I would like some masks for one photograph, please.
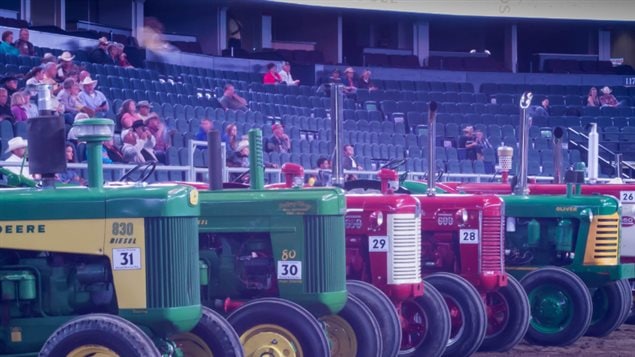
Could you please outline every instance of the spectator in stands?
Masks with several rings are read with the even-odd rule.
[[[11,97],[11,109],[15,122],[19,122],[26,121],[29,117],[27,111],[26,104],[26,100],[22,92],[15,92]]]
[[[601,106],[614,107],[616,107],[620,105],[620,104],[612,93],[612,89],[610,87],[606,86],[601,89],[602,95],[599,100],[600,100]]]
[[[366,89],[370,91],[379,89],[372,83],[372,82],[370,78],[371,74],[370,70],[366,69],[362,74],[357,84],[357,88],[364,89]]]
[[[166,164],[166,153],[169,147],[171,147],[171,138],[170,133],[167,129],[164,123],[162,123],[160,119],[156,113],[152,113],[150,117],[145,121],[147,128],[148,132],[153,136],[155,140],[155,144],[153,149],[155,155],[160,162]]]
[[[27,79],[26,84],[28,86],[36,86],[42,84],[46,84],[44,80],[45,79],[44,68],[43,66],[35,66],[26,76]]]
[[[294,80],[291,75],[290,70],[291,68],[290,63],[286,61],[282,63],[282,68],[278,74],[279,74],[282,81],[282,82],[287,84],[288,85],[298,85],[300,84],[300,80]]]
[[[64,81],[63,86],[64,89],[58,94],[57,99],[64,108],[65,122],[71,124],[75,121],[76,116],[79,112],[86,113],[87,117],[94,115],[94,111],[82,104],[80,97],[79,99],[80,89],[79,85],[73,78],[69,78]]]
[[[8,92],[6,88],[0,88],[0,121],[5,120],[7,120],[14,124],[15,120],[12,113],[11,106],[9,102],[9,96]]]
[[[234,51],[240,50],[242,48],[241,41],[241,35],[242,23],[238,20],[231,14],[228,14],[228,48],[234,48]]]
[[[53,94],[56,95],[63,89],[63,86],[58,83],[57,78],[57,64],[54,62],[49,62],[44,65],[44,78],[43,80],[44,84],[52,85]]]
[[[29,40],[29,30],[26,28],[21,28],[19,32],[19,40],[15,41],[14,45],[19,51],[20,55],[31,56],[35,56],[35,52],[33,44]]]
[[[473,133],[473,126],[468,126],[463,129],[464,135],[460,137],[458,147],[465,149],[466,158],[470,160],[476,160],[477,156],[478,144]]]
[[[223,109],[228,110],[228,109],[237,110],[247,111],[248,109],[247,104],[247,100],[243,98],[236,93],[233,84],[225,84],[223,96],[219,99],[219,103]]]
[[[222,137],[222,139],[226,146],[227,158],[232,153],[237,150],[238,141],[239,141],[237,130],[237,127],[235,123],[230,123],[225,127],[225,132]]]
[[[207,137],[209,132],[214,129],[213,128],[213,123],[210,119],[206,118],[205,118],[200,121],[199,128],[199,130],[195,137],[196,140],[201,141],[208,141]]]
[[[109,42],[106,37],[99,38],[97,47],[92,50],[89,55],[89,61],[93,63],[104,64],[112,64],[112,60],[111,60],[107,50],[110,43]]]
[[[124,46],[121,44],[113,42],[113,43],[109,44],[108,48],[107,49],[109,57],[109,61],[107,64],[115,65],[119,65],[120,57],[123,52]]]
[[[31,102],[32,92],[28,90],[25,90],[21,92],[26,101],[24,106],[26,110],[28,119],[29,118],[39,117],[39,112],[37,104],[33,100]],[[52,98],[52,101],[57,113],[61,114],[63,111],[63,107],[57,102],[56,98]]]
[[[78,142],[77,132],[78,130],[76,126],[72,126],[67,135],[67,140],[72,143],[77,144]],[[87,119],[89,119],[89,115],[85,113],[77,113],[73,118],[73,122],[82,120]]]
[[[127,162],[142,163],[149,161],[158,161],[154,154],[153,149],[156,144],[156,139],[150,134],[142,120],[139,119],[133,123],[132,127],[123,138],[124,145],[123,145],[122,150],[124,158]]]
[[[352,67],[348,67],[344,72],[345,76],[342,81],[345,87],[344,88],[344,92],[347,94],[353,94],[357,92],[357,88],[355,82],[354,75],[355,77],[355,72],[353,68]]]
[[[331,83],[342,83],[342,79],[340,75],[340,71],[338,69],[334,69],[329,78],[328,82]]]
[[[598,96],[598,92],[596,87],[591,87],[588,94],[587,101],[587,106],[594,107],[600,107],[601,104]]]
[[[114,141],[115,140],[111,139],[102,143],[102,163],[126,163],[123,152],[118,148],[114,145]]]
[[[122,51],[119,55],[117,59],[117,65],[124,68],[134,68],[134,67],[128,60],[127,55],[126,53]]]
[[[249,140],[243,140],[238,143],[236,151],[230,156],[226,160],[227,166],[232,167],[238,167],[249,168]],[[244,175],[241,183],[249,183],[249,175]],[[241,173],[233,173],[230,178],[233,182]]]
[[[309,179],[309,183],[311,186],[322,187],[328,186],[330,184],[331,174],[330,169],[331,171],[331,164],[329,160],[324,157],[320,157],[317,161],[317,166],[318,172],[316,176]]]
[[[48,53],[48,52],[44,54],[42,58],[41,63],[43,65],[50,62],[57,63],[57,59],[52,53]]]
[[[81,83],[85,78],[90,77],[90,73],[88,71],[84,70],[83,70],[79,72],[77,83]]]
[[[72,78],[78,81],[79,73],[83,70],[78,65],[73,62],[74,57],[70,52],[66,51],[61,54],[58,58],[60,60],[60,64],[57,73],[57,81],[63,81],[68,78]]]
[[[132,126],[137,120],[142,119],[137,112],[136,105],[135,101],[131,99],[127,99],[122,103],[118,113],[116,117],[118,122],[118,127],[114,129],[116,133],[118,128],[119,129],[121,132],[122,137],[126,135],[128,130],[132,128]]]
[[[476,150],[476,156],[477,160],[483,160],[484,158],[483,153],[483,149],[489,148],[493,148],[493,146],[485,136],[482,130],[476,130],[475,133],[475,141],[477,145],[475,148]]]
[[[544,98],[541,102],[541,105],[536,107],[534,113],[535,116],[548,117],[550,116],[550,103],[548,98]]]
[[[8,170],[17,175],[21,175],[25,177],[30,178],[29,167],[26,157],[26,151],[28,144],[27,140],[24,140],[21,136],[16,136],[8,141],[8,146],[6,152],[12,154],[4,161],[19,163],[23,163],[22,167],[18,166],[10,166],[4,167]]]
[[[268,152],[273,152],[286,153],[290,152],[290,146],[291,148],[290,140],[287,134],[284,133],[284,129],[282,125],[278,123],[272,125],[272,135],[267,141],[265,151]]]
[[[8,75],[0,79],[0,81],[5,89],[7,90],[9,96],[13,95],[17,91],[18,81],[17,77],[13,75]]]
[[[270,63],[266,65],[267,69],[267,74],[266,72],[263,78],[263,83],[266,84],[279,84],[282,82],[282,78],[280,76],[277,72],[277,68],[275,64],[274,63]]]
[[[81,99],[81,104],[89,108],[94,111],[94,116],[98,117],[102,117],[106,116],[109,109],[108,101],[104,94],[100,91],[96,90],[95,88],[98,82],[97,80],[94,80],[90,77],[86,77],[81,83],[82,91],[79,95],[80,101]]]
[[[64,172],[57,174],[56,177],[57,181],[68,184],[75,184],[86,185],[86,180],[79,175],[75,169],[67,168]],[[74,147],[71,143],[67,143],[65,149],[65,154],[67,162],[71,163],[75,162],[75,156]]]
[[[353,145],[347,144],[343,146],[342,167],[345,170],[363,170],[362,166],[358,164],[354,157],[355,154]],[[346,181],[352,181],[358,179],[357,175],[353,174],[347,174],[345,178]]]
[[[147,100],[141,100],[143,101],[139,101],[136,105],[138,111],[137,116],[145,122],[151,117],[154,116],[158,117],[158,114],[151,112],[152,106]]]
[[[11,55],[19,56],[19,52],[17,48],[13,46],[13,35],[12,31],[4,31],[2,34],[2,42],[0,42],[0,54]]]

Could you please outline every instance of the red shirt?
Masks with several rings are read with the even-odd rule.
[[[266,84],[273,84],[280,83],[282,80],[279,74],[274,72],[275,73],[268,72],[264,75],[263,79],[263,83]]]

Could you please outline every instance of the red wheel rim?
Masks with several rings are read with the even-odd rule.
[[[401,305],[400,314],[402,325],[402,337],[401,350],[414,350],[422,343],[426,335],[428,322],[424,311],[415,300],[406,300]]]
[[[489,337],[497,334],[506,328],[509,320],[509,307],[507,301],[499,292],[495,291],[496,292],[490,292],[486,294],[485,300],[488,322],[486,335]]]
[[[453,343],[457,341],[458,337],[462,334],[464,326],[464,317],[461,309],[454,299],[448,296],[444,296],[444,299],[448,307],[450,315],[451,327],[450,339],[449,340],[448,345],[452,345]]]

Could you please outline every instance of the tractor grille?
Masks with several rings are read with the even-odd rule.
[[[196,305],[200,304],[200,289],[198,235],[197,219],[193,217],[176,217],[172,218],[145,218],[146,246],[146,264],[147,294],[148,308],[165,308]]]
[[[482,223],[482,231],[481,238],[482,242],[481,247],[481,272],[489,271],[490,272],[499,272],[503,271],[503,263],[504,259],[503,255],[504,233],[504,217],[500,216],[488,216],[483,216]]]
[[[305,265],[303,269],[305,273],[305,287],[307,293],[320,293],[342,291],[346,289],[345,231],[344,226],[344,216],[304,216],[306,256]]]
[[[590,227],[589,235],[585,252],[584,265],[617,265],[619,253],[619,235],[620,219],[617,212],[611,215],[604,215],[594,217]]]
[[[421,283],[421,218],[413,214],[392,214],[388,216],[388,232],[391,242],[391,247],[388,260],[389,269],[388,284],[394,284]]]

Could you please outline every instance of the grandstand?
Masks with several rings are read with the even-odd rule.
[[[425,126],[428,101],[439,102],[436,148],[437,167],[451,174],[494,174],[496,162],[496,147],[503,145],[516,147],[518,140],[518,97],[523,91],[531,90],[537,98],[548,97],[551,104],[550,117],[534,117],[532,130],[529,175],[551,176],[553,172],[553,150],[562,150],[565,168],[585,159],[586,132],[589,123],[598,123],[603,147],[602,156],[611,162],[613,153],[621,152],[625,161],[635,161],[635,87],[628,87],[628,61],[634,59],[625,57],[618,67],[600,53],[611,41],[602,40],[602,23],[583,23],[601,32],[593,37],[598,44],[588,57],[547,58],[534,68],[541,68],[539,73],[522,73],[503,55],[485,56],[479,51],[470,54],[469,47],[460,56],[449,47],[439,51],[429,48],[424,59],[411,38],[410,52],[396,49],[377,53],[360,51],[346,63],[342,51],[334,55],[319,41],[309,49],[279,49],[262,47],[255,51],[231,53],[225,44],[217,43],[215,57],[204,54],[201,32],[195,44],[177,46],[196,53],[170,52],[159,55],[149,50],[136,68],[89,63],[87,49],[74,48],[75,61],[99,81],[98,87],[111,102],[109,116],[113,120],[123,100],[149,100],[154,110],[172,131],[172,146],[166,152],[167,165],[188,166],[188,143],[196,134],[201,118],[211,118],[216,129],[223,130],[230,123],[236,123],[240,135],[252,128],[261,128],[265,138],[271,135],[271,124],[281,122],[291,140],[291,153],[269,153],[265,160],[278,165],[291,161],[313,169],[318,157],[330,155],[330,102],[327,92],[316,84],[325,81],[332,70],[352,65],[359,74],[364,67],[373,71],[373,82],[380,90],[359,90],[344,101],[344,121],[345,141],[355,145],[358,162],[369,171],[394,158],[408,158],[407,169],[414,172],[426,172],[428,147]],[[43,54],[49,52],[57,56],[67,49],[42,47],[43,43],[61,43],[54,41],[36,43],[36,56],[0,55],[0,72],[7,74],[24,74],[40,63]],[[290,60],[305,86],[262,85],[263,67],[270,60]],[[469,125],[483,131],[494,147],[483,151],[484,160],[468,160],[464,149],[457,147],[462,128]],[[618,107],[587,107],[586,100],[590,86],[600,88],[610,84],[614,94],[622,104]],[[238,93],[249,102],[249,111],[223,110],[218,103],[226,83],[233,83]],[[81,37],[81,44],[110,33],[95,31],[51,31],[35,27],[41,39],[69,36]],[[15,136],[26,136],[26,124],[0,121],[0,143],[3,155],[8,141]],[[315,9],[261,4],[244,19],[278,10],[283,14],[307,14]],[[556,126],[566,126],[565,147],[555,148],[548,133]],[[5,18],[0,24],[0,28],[16,32],[28,22]],[[347,18],[351,13],[330,9],[320,9],[320,17],[333,16]],[[182,172],[159,172],[154,179],[186,179]],[[203,150],[194,152],[194,166],[206,167],[206,154]],[[411,18],[401,14],[391,14],[389,18],[407,23]],[[612,166],[604,165],[601,175],[608,176],[615,174]],[[219,16],[227,14],[227,8],[210,6]],[[313,33],[302,28],[308,42],[316,42]],[[86,160],[81,145],[77,149],[77,161]],[[431,27],[441,20],[431,15],[427,26]],[[272,33],[288,27],[274,24]],[[396,38],[394,47],[402,47],[402,38]],[[121,36],[120,41],[132,42],[133,37]],[[631,26],[620,27],[617,31],[633,31]],[[361,12],[362,16],[377,17],[376,13]],[[494,49],[505,53],[506,43]],[[530,65],[535,58],[518,59]],[[157,12],[166,11],[163,1]],[[414,22],[414,30],[422,26]],[[225,57],[233,55],[250,58]]]

